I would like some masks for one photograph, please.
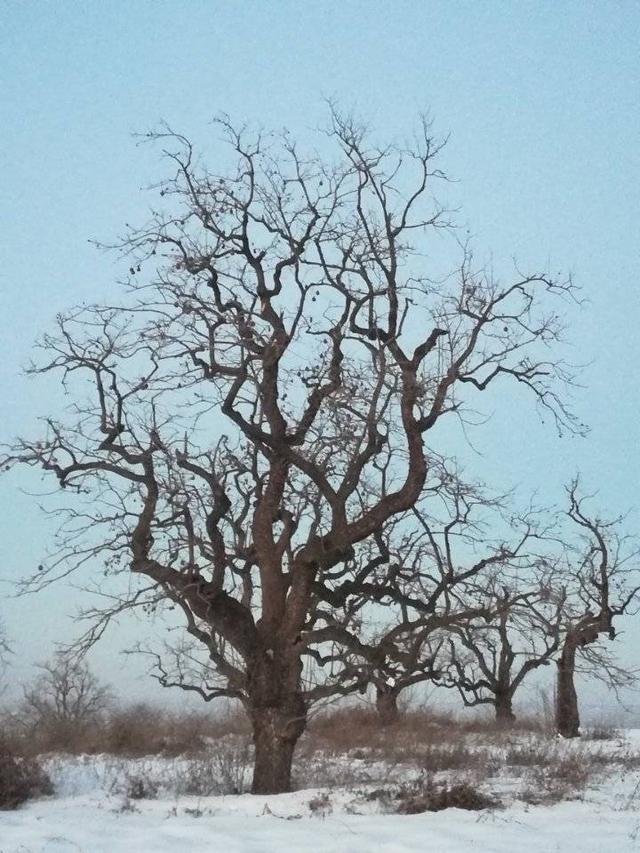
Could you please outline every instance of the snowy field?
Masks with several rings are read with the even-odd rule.
[[[640,849],[640,732],[634,731],[612,741],[546,742],[551,748],[578,765],[592,757],[599,770],[584,787],[555,802],[525,802],[522,791],[530,789],[532,768],[503,763],[514,742],[491,745],[496,766],[487,765],[480,784],[478,767],[471,776],[465,769],[435,774],[451,783],[462,778],[472,781],[501,804],[476,812],[451,807],[442,811],[403,815],[394,813],[393,797],[380,796],[381,767],[360,757],[344,764],[344,774],[351,783],[275,796],[227,795],[194,796],[182,792],[190,765],[186,759],[119,759],[103,756],[51,757],[45,762],[56,792],[53,796],[32,802],[13,812],[0,812],[0,853],[187,853],[367,853],[374,850],[383,853],[515,853],[520,850],[538,853],[625,853]],[[386,791],[390,791],[412,771],[404,765],[385,768]],[[520,754],[538,747],[520,735]],[[545,791],[544,770],[536,769],[536,779]]]
[[[273,797],[214,798],[196,803],[163,801],[145,802],[138,806],[140,813],[121,814],[113,802],[88,797],[64,798],[30,805],[15,813],[0,815],[0,850],[5,853],[148,853],[308,853],[415,853],[514,853],[518,851],[557,853],[576,850],[582,853],[622,853],[640,850],[639,813],[618,810],[605,802],[570,802],[548,807],[513,806],[501,811],[475,813],[455,809],[419,815],[396,816],[334,814],[323,817],[310,817],[306,808],[309,792]],[[200,817],[192,809],[205,810]]]

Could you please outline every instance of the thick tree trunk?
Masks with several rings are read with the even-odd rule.
[[[399,711],[397,702],[398,696],[398,691],[385,687],[376,687],[376,706],[380,723],[384,726],[392,725],[398,721],[399,715]]]
[[[568,635],[565,641],[557,666],[556,724],[557,732],[568,739],[580,736],[580,722],[577,695],[575,687],[575,662],[577,645],[574,636]]]
[[[275,708],[266,708],[252,714],[255,754],[252,787],[252,794],[275,794],[291,791],[291,771],[295,747],[305,725],[305,720],[297,719]]]
[[[255,752],[252,787],[252,794],[275,794],[291,791],[291,770],[295,747],[306,726],[307,708],[300,688],[299,679],[301,665],[299,659],[293,659],[287,662],[276,660],[270,655],[266,655],[253,666],[249,684],[248,712],[252,723]]]
[[[496,721],[502,725],[510,725],[514,723],[516,719],[515,715],[513,711],[512,697],[510,693],[496,693],[495,698],[494,705]]]

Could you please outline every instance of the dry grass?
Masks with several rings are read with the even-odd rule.
[[[6,714],[0,723],[4,739],[16,754],[30,756],[54,752],[62,752],[75,755],[108,753],[115,756],[138,757],[153,755],[175,756],[201,754],[212,741],[217,741],[229,735],[247,736],[250,730],[244,714],[233,712],[217,716],[201,713],[188,713],[160,710],[144,703],[112,710],[109,714],[80,726],[61,726],[54,721],[43,720],[37,727],[27,724],[16,714]]]
[[[52,720],[44,720],[35,725],[16,714],[6,713],[0,720],[0,730],[17,754],[41,754],[55,751],[77,754],[105,753],[134,757],[149,755],[184,755],[201,753],[207,744],[229,735],[249,736],[250,729],[246,716],[240,709],[221,714],[169,711],[141,703],[115,709],[85,724],[62,727]],[[406,712],[392,727],[381,727],[376,711],[365,707],[346,706],[312,717],[299,746],[300,754],[349,755],[403,761],[413,754],[423,764],[432,763],[437,766],[450,761],[460,764],[468,758],[461,746],[461,738],[468,740],[475,734],[484,742],[499,743],[509,734],[541,730],[535,721],[527,721],[505,730],[490,720],[478,719],[459,720],[449,714],[418,710]],[[455,747],[450,758],[444,755],[443,748]]]
[[[602,722],[588,728],[582,733],[582,738],[586,740],[603,741],[608,741],[620,739],[622,735],[619,729],[608,723]]]
[[[221,738],[199,756],[175,757],[161,763],[144,759],[131,763],[127,757],[116,757],[109,767],[110,781],[107,786],[109,793],[123,797],[125,802],[146,799],[155,799],[160,795],[201,797],[239,794],[247,792],[251,775],[252,756],[250,743],[246,737],[229,735]]]
[[[409,712],[391,727],[382,728],[374,712],[360,708],[345,708],[314,719],[301,744],[301,757],[306,768],[304,783],[318,786],[371,784],[396,786],[412,776],[431,779],[438,773],[438,784],[446,791],[457,790],[458,785],[467,785],[475,790],[490,780],[500,781],[528,803],[550,803],[583,796],[586,788],[614,773],[640,769],[640,754],[625,748],[620,732],[604,724],[587,730],[586,737],[576,742],[559,741],[547,731],[543,723],[530,719],[508,728],[496,726],[493,721],[478,719],[463,721],[447,716],[420,711]]]
[[[238,713],[216,716],[192,712],[188,714],[162,711],[143,705],[119,711],[112,715],[103,729],[96,732],[90,749],[75,751],[96,752],[101,751],[116,755],[137,756],[162,754],[168,756],[201,754],[211,741],[217,741],[229,735],[247,735],[248,725],[243,715]]]
[[[365,708],[347,707],[328,714],[324,714],[313,719],[300,743],[298,754],[306,764],[347,757],[350,762],[384,763],[388,768],[408,767],[419,772],[470,771],[479,776],[489,776],[497,770],[496,748],[510,743],[513,739],[541,731],[530,721],[509,728],[499,727],[491,720],[477,720],[461,721],[452,716],[428,711],[412,711],[402,716],[394,726],[382,727],[375,712]]]
[[[550,804],[569,799],[582,799],[585,790],[594,777],[599,765],[591,761],[583,754],[576,754],[561,757],[543,766],[530,767],[525,777],[525,784],[520,794],[520,799],[531,804]]]
[[[529,803],[547,803],[581,795],[590,784],[612,773],[640,770],[640,754],[626,747],[619,731],[603,724],[588,730],[580,741],[566,742],[549,736],[534,719],[504,729],[485,719],[462,720],[429,711],[410,711],[391,727],[382,727],[375,712],[367,707],[344,707],[313,717],[296,753],[293,776],[295,788],[340,788],[399,792],[403,785],[422,785],[425,778],[432,780],[428,793],[434,803],[462,796],[459,785],[480,789],[489,782],[499,784]],[[11,754],[26,758],[55,751],[76,754],[108,754],[116,761],[143,759],[128,769],[121,767],[118,792],[129,801],[152,798],[162,791],[200,796],[240,793],[248,789],[252,759],[251,735],[245,715],[238,711],[221,715],[169,712],[142,705],[112,711],[109,716],[65,735],[63,748],[59,736],[47,724],[34,731],[14,716],[0,721]],[[161,772],[144,758],[153,756],[174,757],[176,762],[163,763]],[[421,788],[413,792],[418,799],[425,793]],[[318,812],[328,807],[319,802]],[[418,801],[406,808],[418,807]]]
[[[346,706],[317,716],[310,721],[306,735],[307,742],[316,748],[338,753],[356,749],[384,750],[388,745],[407,744],[434,745],[458,742],[461,736],[480,734],[487,740],[502,740],[508,733],[543,732],[543,726],[541,722],[531,718],[525,718],[507,728],[488,718],[478,717],[460,719],[448,713],[440,713],[430,710],[412,710],[402,715],[395,725],[385,727],[381,726],[376,712],[368,707]]]

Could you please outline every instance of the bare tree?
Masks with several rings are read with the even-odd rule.
[[[516,720],[512,702],[516,692],[530,673],[552,662],[561,642],[564,600],[562,596],[551,604],[547,584],[514,598],[513,591],[498,584],[493,585],[491,604],[486,605],[494,615],[483,623],[472,620],[451,627],[449,644],[451,664],[445,684],[456,688],[466,706],[473,707],[487,704],[493,706],[497,723],[509,725]]]
[[[369,678],[375,692],[376,708],[381,725],[387,726],[399,721],[399,701],[403,692],[419,684],[427,682],[437,683],[441,675],[442,665],[440,654],[444,642],[435,628],[429,625],[415,627],[409,626],[404,634],[394,631],[393,647],[389,646],[384,637],[376,644],[380,657],[380,662],[372,668]]]
[[[9,658],[12,652],[3,623],[0,621],[0,696],[6,689],[5,675],[8,666]]]
[[[518,516],[508,510],[507,496],[491,496],[485,487],[464,482],[450,461],[433,457],[421,499],[406,515],[397,517],[377,538],[381,540],[379,564],[373,573],[368,564],[365,569],[366,583],[359,583],[360,571],[347,565],[343,571],[345,578],[334,590],[333,609],[327,617],[337,625],[332,638],[338,641],[337,650],[355,667],[359,658],[363,673],[362,678],[374,687],[381,723],[393,723],[398,717],[398,698],[404,690],[425,681],[448,682],[449,631],[473,623],[486,624],[517,602],[522,608],[533,602],[533,592],[522,589],[507,594],[507,598],[492,596],[486,591],[516,575],[530,575],[540,560],[532,547],[542,534],[536,514],[530,510]]]
[[[448,227],[445,211],[433,200],[434,183],[444,177],[435,161],[441,148],[425,122],[412,147],[375,146],[360,126],[333,113],[326,143],[335,145],[335,164],[302,154],[291,138],[236,131],[226,119],[219,121],[237,164],[220,175],[206,169],[188,140],[167,128],[146,137],[161,144],[174,171],[161,185],[147,225],[130,229],[118,244],[130,265],[124,304],[86,307],[58,316],[58,331],[42,338],[43,359],[32,372],[57,374],[73,402],[65,422],[48,419],[42,440],[20,440],[8,451],[3,464],[23,463],[50,471],[68,495],[59,551],[42,566],[32,589],[103,560],[106,578],[131,570],[141,584],[106,610],[89,639],[97,638],[113,614],[129,607],[177,606],[192,637],[204,646],[218,675],[214,695],[240,698],[252,722],[255,746],[254,793],[288,790],[293,749],[305,726],[309,697],[302,679],[307,650],[324,644],[322,610],[333,606],[333,576],[394,517],[407,511],[419,500],[429,469],[425,438],[446,416],[463,416],[466,398],[505,380],[526,391],[561,425],[580,429],[562,404],[561,386],[571,379],[551,348],[563,331],[553,299],[574,296],[571,280],[557,280],[544,272],[519,273],[506,284],[475,268],[468,249],[453,274],[438,282],[428,269],[424,246],[429,234]]]
[[[568,594],[563,641],[557,663],[556,726],[559,733],[565,737],[572,738],[580,735],[580,719],[575,680],[578,653],[583,655],[583,667],[615,688],[627,681],[622,675],[630,676],[614,664],[608,657],[589,647],[598,642],[603,634],[613,641],[616,635],[614,620],[628,611],[640,591],[636,561],[638,551],[628,548],[628,540],[620,532],[621,518],[606,521],[589,513],[585,507],[586,499],[580,493],[579,480],[574,480],[567,489],[568,503],[567,518],[578,529],[578,539],[567,544],[567,588]]]
[[[529,674],[552,661],[557,662],[556,723],[559,732],[569,738],[579,735],[579,721],[575,674],[581,672],[599,679],[615,690],[634,684],[636,674],[617,665],[610,654],[593,646],[603,633],[615,637],[613,620],[627,611],[640,589],[633,581],[638,569],[633,563],[635,552],[622,553],[627,540],[619,533],[620,518],[608,523],[585,514],[577,480],[568,489],[569,507],[565,515],[574,529],[567,531],[561,523],[550,521],[534,533],[541,552],[533,555],[529,573],[502,571],[483,589],[476,583],[468,595],[474,602],[485,601],[487,610],[494,613],[490,620],[472,619],[450,626],[450,665],[442,684],[457,688],[465,704],[471,706],[489,704],[494,707],[497,720],[506,723],[514,721],[513,697]]]
[[[96,722],[107,709],[111,701],[110,689],[101,684],[85,662],[68,653],[59,652],[50,660],[38,665],[40,673],[31,686],[25,689],[22,710],[22,719],[37,733],[41,730],[64,745],[68,738],[77,736],[79,731],[89,723]]]

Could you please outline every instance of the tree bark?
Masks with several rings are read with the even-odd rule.
[[[556,707],[556,728],[558,733],[567,738],[580,737],[580,723],[577,694],[575,687],[575,662],[577,646],[576,638],[569,634],[566,638],[558,661]]]
[[[253,714],[252,718],[255,753],[252,786],[251,790],[253,794],[275,794],[289,792],[291,788],[291,779],[292,763],[296,744],[305,727],[305,721],[301,721],[277,708],[267,708]]]
[[[398,691],[385,687],[376,687],[376,704],[379,720],[382,726],[390,726],[397,722],[399,717],[399,711],[397,703],[398,695]]]
[[[299,684],[299,671],[301,667],[299,659],[284,664],[266,655],[253,669],[249,683],[249,697],[248,710],[252,725],[255,751],[252,786],[251,791],[255,794],[276,794],[290,791],[292,762],[296,745],[306,727],[307,709]]]
[[[515,715],[513,711],[512,697],[510,693],[497,693],[495,696],[494,705],[496,722],[506,726],[514,723],[516,719]]]

